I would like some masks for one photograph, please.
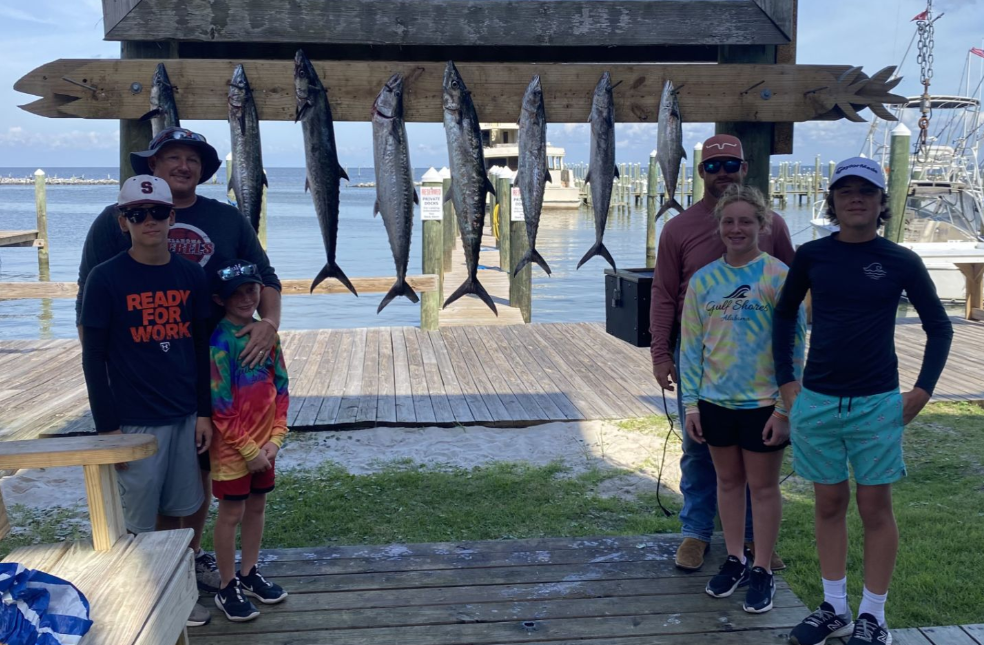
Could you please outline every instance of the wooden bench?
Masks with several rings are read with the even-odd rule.
[[[89,600],[94,625],[79,645],[163,645],[186,644],[188,640],[185,623],[198,597],[190,542],[193,534],[191,529],[146,533],[135,536],[126,533],[114,464],[146,458],[157,451],[156,439],[149,435],[107,435],[103,436],[0,442],[0,470],[70,466],[81,466],[84,470],[92,534],[92,541],[22,547],[11,552],[3,561],[19,563],[30,569],[38,569],[72,582]],[[10,531],[10,525],[0,496],[0,540]]]

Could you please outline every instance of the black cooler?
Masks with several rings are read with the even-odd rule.
[[[614,270],[605,268],[606,308],[606,332],[637,347],[650,347],[651,337],[649,329],[650,315],[651,288],[653,276],[653,268],[639,268]]]

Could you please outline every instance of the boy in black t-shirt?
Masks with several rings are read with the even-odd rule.
[[[119,193],[119,227],[130,236],[130,248],[93,269],[85,285],[81,315],[83,334],[83,365],[90,404],[97,432],[121,434],[154,434],[159,450],[152,457],[117,466],[126,527],[132,533],[183,528],[187,518],[198,510],[204,499],[196,452],[206,454],[212,437],[208,343],[209,293],[203,268],[168,251],[168,231],[174,220],[171,192],[165,180],[144,174],[127,179]]]

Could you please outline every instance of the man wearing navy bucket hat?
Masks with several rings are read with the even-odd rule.
[[[173,200],[175,222],[168,234],[169,251],[202,266],[210,279],[218,268],[232,259],[241,258],[257,265],[263,283],[258,310],[261,319],[246,326],[238,332],[240,336],[249,335],[249,340],[239,360],[253,367],[269,354],[275,342],[281,318],[280,282],[252,227],[237,209],[225,203],[197,194],[197,187],[211,179],[221,165],[217,152],[202,135],[181,127],[163,129],[152,141],[147,150],[129,154],[131,165],[137,174],[149,174],[164,180],[169,186]],[[85,242],[79,270],[77,312],[78,324],[85,284],[91,270],[130,247],[129,238],[119,229],[117,205],[106,207],[92,223]],[[201,550],[200,542],[211,501],[208,453],[200,458],[205,499],[199,512],[184,520],[183,526],[193,528],[195,533],[191,547],[196,551],[196,575],[201,591],[218,592],[220,579],[213,556]],[[222,312],[216,308],[212,326],[221,318]],[[189,626],[205,623],[190,619]]]
[[[927,404],[945,364],[952,337],[952,327],[921,258],[912,251],[877,235],[878,228],[891,217],[882,169],[870,159],[855,156],[836,165],[826,203],[826,216],[839,227],[839,233],[802,245],[796,253],[774,314],[773,349],[777,381],[789,415],[796,474],[814,483],[816,537],[824,594],[822,605],[790,632],[790,641],[797,645],[819,645],[834,637],[850,637],[848,645],[890,644],[892,640],[885,621],[885,603],[900,540],[892,508],[892,484],[906,474],[902,448],[903,429]],[[899,392],[898,362],[894,344],[896,313],[903,291],[918,313],[927,336],[922,366],[913,390]],[[857,505],[864,529],[864,589],[856,623],[848,606],[846,570],[848,542],[846,519],[850,495],[849,463],[857,484]],[[812,293],[814,320],[802,384],[793,377],[793,350],[797,311],[808,290]]]

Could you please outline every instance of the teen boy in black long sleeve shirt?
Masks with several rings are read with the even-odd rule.
[[[884,618],[884,606],[898,548],[898,532],[892,508],[891,484],[906,474],[902,453],[902,427],[913,419],[928,402],[945,365],[953,330],[922,260],[913,252],[877,235],[877,227],[890,217],[882,169],[870,160],[858,157],[841,162],[835,170],[827,203],[828,217],[840,226],[840,233],[803,245],[796,254],[775,312],[773,336],[777,380],[790,416],[796,473],[814,483],[816,502],[816,534],[825,598],[821,607],[793,630],[789,639],[798,645],[815,645],[832,636],[852,636],[849,645],[892,642]],[[897,306],[903,290],[916,309],[928,338],[924,358],[915,387],[902,395],[899,391],[898,363],[894,345],[894,329]],[[852,464],[857,484],[857,503],[865,531],[864,593],[856,626],[852,621],[846,595],[847,509],[849,500],[848,461]],[[793,377],[792,361],[797,309],[810,289],[814,305],[813,331],[802,386]]]

